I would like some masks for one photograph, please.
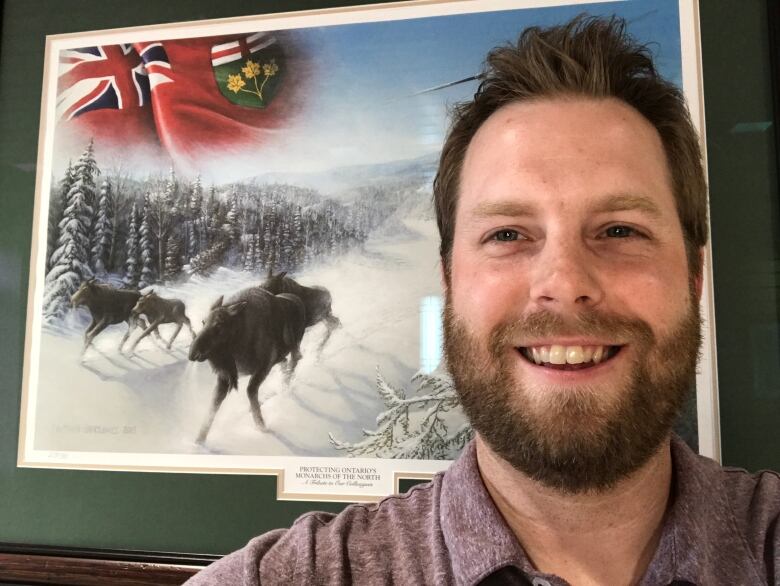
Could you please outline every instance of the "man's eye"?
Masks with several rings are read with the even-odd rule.
[[[636,235],[636,230],[630,227],[626,226],[622,226],[618,225],[607,228],[605,232],[607,237],[612,238],[624,238]]]
[[[493,237],[496,241],[505,242],[515,241],[519,239],[519,235],[517,231],[509,229],[503,229],[495,233]]]

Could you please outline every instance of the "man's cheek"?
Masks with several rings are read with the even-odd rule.
[[[488,287],[482,287],[475,285],[465,285],[455,291],[452,298],[454,311],[469,325],[471,331],[478,334],[483,334],[485,328],[489,328],[499,313],[499,297]]]

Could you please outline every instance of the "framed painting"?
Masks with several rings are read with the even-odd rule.
[[[702,127],[697,5],[691,0],[612,2],[482,0],[447,2],[416,2],[56,35],[46,40],[18,463],[22,467],[276,475],[278,499],[372,501],[396,490],[401,478],[425,478],[445,468],[472,435],[442,362],[441,325],[442,298],[431,187],[451,105],[470,97],[478,86],[481,63],[489,48],[515,40],[524,27],[560,23],[582,12],[625,17],[631,34],[648,43],[664,76],[683,87],[695,122]],[[713,330],[707,329],[695,400],[680,427],[703,455],[719,456]],[[706,324],[712,324],[712,293],[708,275],[702,304]]]

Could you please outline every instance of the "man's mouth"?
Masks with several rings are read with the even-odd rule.
[[[518,351],[528,361],[544,367],[560,370],[576,370],[587,369],[612,359],[619,353],[623,346],[616,345],[588,346],[574,346],[549,345],[545,346],[518,347]]]

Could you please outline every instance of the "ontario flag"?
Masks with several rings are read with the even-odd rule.
[[[306,53],[290,32],[280,31],[77,48],[61,52],[56,113],[60,129],[82,142],[93,136],[98,146],[117,153],[142,150],[153,156],[167,155],[176,166],[194,172],[217,158],[225,158],[272,147],[281,132],[306,105],[304,99],[310,66]]]

